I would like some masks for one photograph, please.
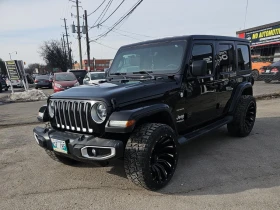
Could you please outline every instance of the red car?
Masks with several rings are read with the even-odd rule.
[[[60,73],[55,73],[53,79],[53,88],[55,93],[61,91],[68,89],[72,87],[78,86],[80,85],[77,79],[73,73],[69,72],[62,72]]]

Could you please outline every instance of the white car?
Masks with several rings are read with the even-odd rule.
[[[102,81],[106,81],[105,72],[91,72],[87,73],[83,80],[83,84],[85,85],[90,84],[98,84]]]
[[[23,87],[23,84],[21,80],[13,80],[10,82],[7,78],[6,81],[6,82],[8,86],[11,86],[11,82],[12,84],[13,87]]]

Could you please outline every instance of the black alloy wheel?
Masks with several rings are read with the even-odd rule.
[[[128,178],[130,180],[135,184],[143,187],[150,190],[157,190],[163,188],[171,179],[175,171],[177,165],[178,159],[177,139],[174,130],[170,126],[162,124],[156,123],[149,123],[141,125],[135,129],[128,141],[126,145],[125,151],[124,162],[125,171]]]
[[[256,107],[254,102],[252,100],[249,105],[246,113],[245,122],[245,128],[247,132],[249,132],[253,129],[252,128],[254,125],[256,114]]]

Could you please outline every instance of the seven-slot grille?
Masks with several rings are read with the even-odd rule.
[[[57,99],[51,99],[48,103],[54,102],[54,111],[55,117],[54,115],[56,125],[58,128],[75,131],[93,133],[93,129],[90,126],[92,120],[91,115],[91,110],[92,106],[97,102],[93,101],[73,100]]]

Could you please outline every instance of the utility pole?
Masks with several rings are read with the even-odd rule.
[[[79,49],[80,63],[80,67],[82,70],[82,56],[81,41],[80,27],[79,12],[79,1],[77,0],[76,1],[77,17],[77,29],[78,37]]]
[[[90,45],[88,33],[88,27],[87,14],[87,10],[85,10],[84,13],[85,22],[85,26],[83,31],[84,31],[85,34],[86,32],[86,36],[87,52],[87,58],[88,62],[87,63],[87,68],[89,72],[90,70]]]
[[[66,20],[64,17],[64,24],[66,35],[65,34],[67,43],[67,49],[69,60],[69,69],[72,69],[72,65],[71,54],[69,46],[68,36],[69,36],[67,31]]]
[[[62,34],[62,39],[63,51],[66,56],[66,49],[64,36],[66,35]]]

